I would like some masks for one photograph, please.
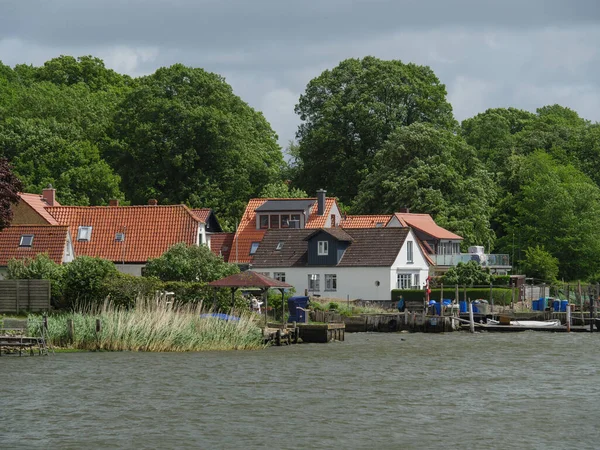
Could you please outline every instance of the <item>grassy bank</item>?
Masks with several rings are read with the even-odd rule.
[[[201,313],[206,313],[201,304],[195,305],[190,304],[179,307],[152,300],[141,299],[136,302],[135,307],[129,310],[107,303],[97,310],[81,309],[67,313],[52,315],[48,320],[49,343],[55,347],[88,350],[174,352],[217,350],[258,349],[263,347],[261,331],[254,322],[250,314],[241,314],[240,321],[226,321],[215,318],[200,318]],[[69,338],[68,319],[73,320],[73,340]],[[96,333],[96,319],[100,319],[101,327],[100,333]],[[35,320],[40,320],[40,316],[29,316]]]

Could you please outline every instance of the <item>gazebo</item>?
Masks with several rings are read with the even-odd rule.
[[[231,275],[221,279],[210,282],[208,285],[216,289],[219,288],[230,288],[232,297],[232,307],[234,306],[235,298],[235,291],[240,288],[257,288],[261,290],[261,295],[265,296],[265,320],[267,317],[267,313],[266,292],[271,288],[278,289],[282,295],[282,322],[284,315],[285,308],[284,295],[284,290],[294,287],[286,283],[269,277],[253,271],[248,270],[237,274]]]

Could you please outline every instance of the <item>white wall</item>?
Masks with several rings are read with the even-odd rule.
[[[70,232],[67,232],[67,238],[64,251],[63,252],[63,263],[67,263],[72,262],[75,257]]]
[[[136,276],[141,276],[142,274],[142,268],[145,267],[145,264],[129,264],[115,263],[115,266],[119,272]]]
[[[337,202],[334,202],[327,216],[326,223],[325,221],[324,228],[331,228],[332,224],[331,217],[333,215],[335,215],[335,222],[336,226],[339,226],[341,222],[341,214],[338,207]]]
[[[304,295],[304,291],[308,288],[308,274],[320,274],[320,291],[310,292],[311,295],[317,294],[323,297],[345,300],[349,297],[350,300],[356,299],[371,300],[390,300],[391,296],[390,273],[390,267],[316,267],[270,268],[256,268],[252,270],[263,273],[269,272],[269,276],[273,277],[275,272],[284,272],[286,276],[286,283],[291,284],[295,288],[297,295]],[[325,291],[325,274],[337,274],[337,288],[336,292]],[[375,284],[379,280],[379,287]]]
[[[414,273],[419,275],[419,287],[423,288],[426,283],[426,279],[429,274],[429,264],[426,259],[419,244],[417,239],[412,230],[409,229],[409,233],[398,255],[391,268],[391,275],[390,284],[393,289],[397,288],[397,274],[401,273],[410,274],[414,277]],[[407,242],[412,242],[413,256],[413,262],[409,263],[407,259]]]

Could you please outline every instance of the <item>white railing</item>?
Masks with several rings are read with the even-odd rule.
[[[450,255],[433,255],[433,260],[437,266],[456,266],[459,262],[466,263],[472,260],[478,262],[481,266],[488,267],[510,267],[509,255],[505,254],[454,254]]]

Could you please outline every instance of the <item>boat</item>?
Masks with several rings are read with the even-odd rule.
[[[536,327],[558,327],[562,325],[560,319],[555,319],[551,320],[544,321],[528,320],[512,320],[506,325],[514,326],[529,327],[527,328]],[[487,324],[490,325],[500,325],[500,322],[496,320],[488,319]]]

